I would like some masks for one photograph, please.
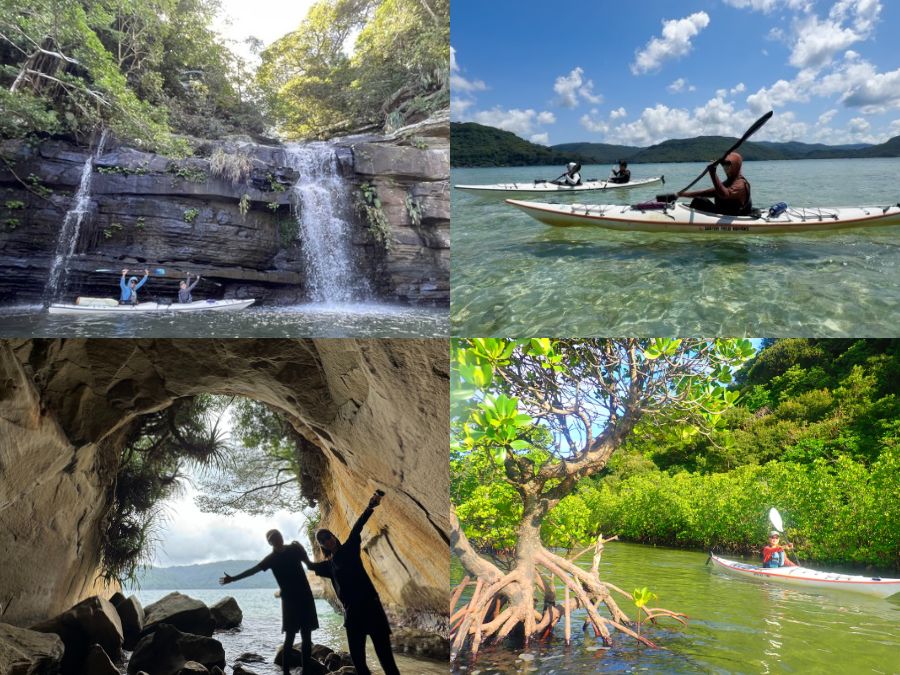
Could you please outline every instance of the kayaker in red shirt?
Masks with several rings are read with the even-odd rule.
[[[773,530],[770,534],[768,541],[768,545],[763,548],[763,568],[791,567],[798,566],[793,562],[786,555],[785,548],[793,550],[793,544],[789,543],[784,546],[779,545],[779,540],[780,536],[778,532]]]
[[[727,155],[725,159],[720,162],[713,162],[707,168],[713,183],[713,188],[704,190],[678,193],[678,196],[694,198],[690,205],[691,208],[708,212],[729,215],[749,215],[752,210],[750,184],[741,173],[742,163],[742,158],[739,153],[733,152]],[[721,164],[727,176],[725,181],[720,181],[715,168]],[[707,198],[714,197],[714,202]]]

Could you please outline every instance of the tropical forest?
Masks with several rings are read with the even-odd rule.
[[[608,645],[627,636],[639,643],[657,639],[639,629],[644,617],[665,640],[673,637],[663,625],[688,621],[678,607],[649,609],[658,587],[672,583],[674,568],[689,564],[700,588],[709,585],[703,564],[708,553],[759,560],[773,525],[766,513],[777,506],[780,533],[794,546],[787,551],[805,566],[895,576],[900,567],[900,391],[900,343],[895,339],[793,339],[751,341],[670,339],[524,340],[469,339],[455,341],[453,350],[451,485],[455,558],[454,658],[512,639],[543,641],[565,622],[565,642],[570,640],[570,613],[580,607],[580,620]],[[628,552],[633,559],[637,590],[618,588],[604,578]]]

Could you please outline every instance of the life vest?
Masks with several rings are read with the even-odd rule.
[[[730,179],[726,179],[722,184],[726,187],[731,187],[735,181],[742,179],[746,184],[747,188],[747,198],[745,203],[739,205],[731,200],[726,200],[716,196],[714,200],[716,212],[725,215],[750,215],[752,209],[751,190],[749,181],[742,175],[738,175],[734,180]]]
[[[785,553],[783,548],[781,546],[771,547],[767,546],[763,548],[763,568],[775,568],[783,566]]]

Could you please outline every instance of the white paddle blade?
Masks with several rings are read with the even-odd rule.
[[[782,518],[780,514],[776,508],[772,507],[769,512],[769,519],[774,528],[775,529],[780,532],[784,531]]]

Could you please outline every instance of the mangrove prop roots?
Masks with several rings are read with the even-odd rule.
[[[451,663],[467,648],[473,658],[482,644],[502,641],[515,629],[523,630],[525,642],[548,639],[557,623],[564,618],[566,643],[570,641],[572,611],[580,607],[587,612],[587,625],[609,646],[615,630],[651,647],[657,647],[652,641],[633,630],[631,621],[612,596],[613,591],[630,600],[630,595],[614,585],[600,581],[596,569],[584,570],[573,562],[540,546],[530,547],[526,556],[520,555],[513,570],[505,574],[499,572],[486,575],[476,573],[465,577],[453,592],[451,600]],[[641,610],[650,621],[655,623],[657,618],[668,617],[686,624],[686,615],[660,608],[646,608]],[[468,602],[456,609],[464,590],[474,583],[474,589]],[[557,580],[564,588],[563,600],[558,601],[556,595]]]

